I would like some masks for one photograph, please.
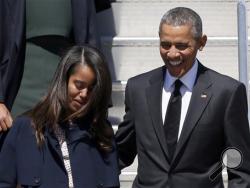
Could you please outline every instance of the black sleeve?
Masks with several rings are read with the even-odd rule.
[[[126,88],[125,95],[125,110],[126,114],[125,114],[123,122],[120,124],[118,130],[116,134],[116,140],[118,152],[118,156],[120,169],[124,168],[132,164],[137,154],[136,139],[135,127],[134,123],[133,110],[131,109],[132,105],[132,99],[130,86],[130,82],[128,81]]]
[[[248,111],[247,102],[246,89],[244,85],[240,84],[233,92],[228,103],[226,110],[226,114],[224,120],[224,128],[227,148],[236,148],[240,151],[241,155],[241,163],[239,167],[230,169],[230,168],[227,169],[228,173],[228,187],[231,188],[237,187],[238,188],[250,188],[250,136],[249,132]]]

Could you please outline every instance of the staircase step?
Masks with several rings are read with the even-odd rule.
[[[204,31],[209,37],[220,36],[226,36],[228,37],[237,36],[237,1],[228,0],[224,1],[218,0],[209,0],[211,1],[203,0],[197,1],[189,0],[174,0],[170,1],[162,0],[119,0],[112,4],[112,10],[105,11],[101,12],[98,16],[98,24],[100,28],[102,36],[109,33],[115,34],[116,36],[123,37],[142,37],[158,37],[158,29],[161,17],[168,10],[174,7],[179,6],[184,6],[189,7],[195,10],[201,17],[203,19]],[[248,15],[250,15],[250,1],[246,1],[248,11]],[[248,25],[250,25],[250,19],[248,19]],[[114,23],[112,25],[110,21]]]
[[[109,108],[109,120],[113,126],[115,132],[117,129],[117,125],[122,121],[124,113],[125,113],[124,103],[125,95],[125,90],[126,82],[113,82],[112,87],[112,99],[113,107]]]
[[[164,64],[160,56],[159,51],[159,40],[157,37],[153,38],[152,37],[144,38],[140,37],[136,38],[128,37],[129,38],[121,37],[117,37],[113,38],[103,38],[103,50],[108,60],[109,66],[114,80],[121,81],[127,81],[131,77],[144,72],[151,70]],[[236,37],[209,37],[206,47],[200,52],[198,52],[198,59],[206,66],[212,68],[220,73],[228,75],[238,80],[238,46]],[[249,56],[250,54],[250,46],[249,48]]]

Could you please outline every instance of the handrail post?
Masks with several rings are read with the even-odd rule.
[[[239,80],[245,84],[247,92],[247,97],[249,102],[249,93],[248,86],[249,88],[248,71],[248,45],[247,20],[247,12],[245,0],[238,0],[237,6],[238,28],[238,54],[239,76]]]

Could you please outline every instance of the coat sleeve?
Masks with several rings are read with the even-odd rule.
[[[5,0],[1,0],[0,3],[0,102],[4,103],[6,107],[10,110],[13,104],[14,100],[16,96],[21,82],[23,72],[25,53],[25,11],[24,13],[25,7],[25,0],[10,0],[12,1]]]
[[[248,112],[247,102],[246,89],[244,85],[240,84],[235,90],[232,95],[227,106],[226,113],[224,121],[224,129],[225,133],[226,145],[229,148],[234,148],[240,151],[241,155],[241,162],[240,166],[234,169],[227,168],[228,174],[228,188],[250,188],[250,135],[249,131]],[[228,164],[234,162],[229,160],[229,156],[228,158]],[[239,160],[239,157],[236,159]],[[232,156],[233,158],[233,153]]]
[[[94,1],[84,0],[73,0],[72,2],[72,6],[73,26],[75,43],[78,45],[88,44],[94,46],[98,48],[100,48],[100,41],[99,36],[97,31],[96,14],[95,6]]]
[[[6,51],[5,42],[7,41],[4,41],[5,37],[4,34],[6,33],[5,29],[7,28],[5,26],[4,28],[5,22],[5,16],[6,18],[5,11],[5,7],[6,1],[0,1],[0,102],[4,102],[4,96],[3,83],[3,79],[2,81],[4,69],[6,62]]]
[[[16,183],[17,179],[16,174],[17,174],[16,167],[16,149],[18,134],[19,130],[18,129],[18,121],[17,121],[15,122],[14,122],[13,126],[10,130],[4,142],[2,150],[0,154],[0,188],[16,188]]]
[[[125,94],[125,115],[123,121],[119,126],[118,130],[115,136],[116,138],[117,148],[118,152],[119,166],[121,169],[126,167],[132,164],[134,160],[137,153],[135,127],[133,110],[132,109],[132,105],[131,84],[130,80],[129,80],[126,87]]]

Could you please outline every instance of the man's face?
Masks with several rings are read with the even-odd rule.
[[[202,49],[205,45],[207,39],[205,35],[203,36],[199,39],[195,39],[194,37],[191,29],[192,29],[191,25],[174,26],[165,24],[163,24],[159,35],[160,39],[160,53],[163,60],[164,61],[167,68],[172,76],[179,77],[183,76],[192,66],[195,60],[198,49]]]

